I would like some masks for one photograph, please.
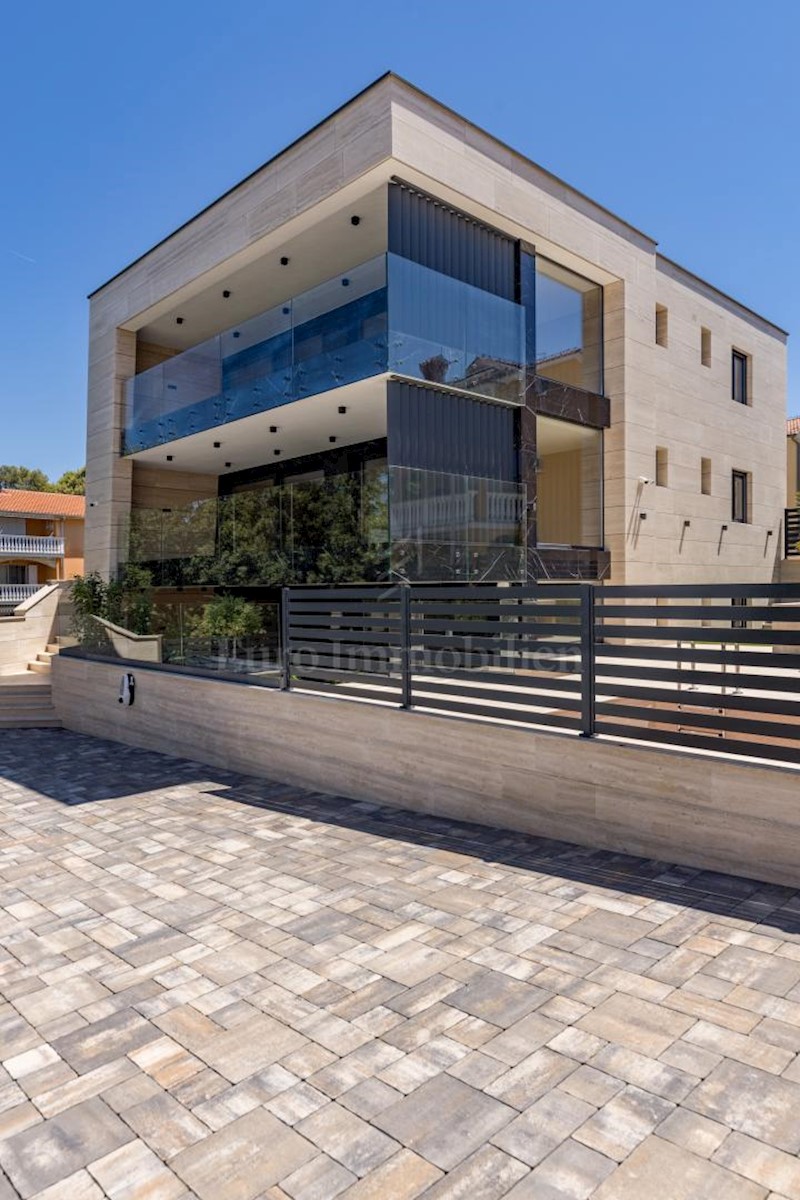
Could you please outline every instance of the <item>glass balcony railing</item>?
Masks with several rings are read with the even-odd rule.
[[[343,474],[321,480],[269,487],[201,501],[180,509],[132,509],[127,526],[128,561],[146,569],[154,587],[218,586],[279,586],[297,583],[378,581],[390,578],[446,580],[519,579],[523,574],[524,488],[517,483],[396,467],[379,473]]]
[[[132,378],[127,382],[124,452],[134,453],[387,371],[519,403],[523,402],[524,312],[523,307],[394,255],[382,255]]]

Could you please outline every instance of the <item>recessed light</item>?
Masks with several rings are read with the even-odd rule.
[[[226,289],[227,290],[223,290],[222,294],[223,298],[228,299],[231,295],[231,291]]]
[[[356,215],[352,215],[350,219],[350,223],[354,226],[358,226],[361,220],[360,216]]]
[[[176,324],[181,325],[185,322],[183,317],[176,317]]]
[[[214,449],[219,449],[221,446],[221,442],[217,441],[216,440],[213,444]]]
[[[279,456],[281,454],[281,450],[279,448],[275,448],[273,452],[275,456]]]
[[[224,463],[226,468],[231,468],[232,466],[232,462],[228,461]]]
[[[280,259],[280,263],[283,267],[284,266],[288,265],[290,261],[288,256],[282,256]]]
[[[347,287],[350,283],[350,279],[346,277],[344,277],[341,282],[343,287]]]
[[[278,427],[272,424],[269,428],[269,432],[274,434],[278,431]]]
[[[329,437],[329,442],[331,443],[335,443],[337,439],[336,436],[332,435],[330,436]]]
[[[338,408],[338,414],[343,415],[347,413],[347,407],[341,404]]]
[[[231,336],[235,339],[237,339],[241,336],[239,331],[234,331]]]
[[[168,462],[172,462],[173,460],[173,455],[167,455],[166,457],[166,461]]]

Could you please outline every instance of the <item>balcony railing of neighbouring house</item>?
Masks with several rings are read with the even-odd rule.
[[[44,536],[33,536],[0,534],[0,555],[51,557],[63,557],[65,549],[65,543],[63,538]]]
[[[133,453],[386,372],[454,387],[485,396],[523,403],[525,314],[520,305],[390,253],[369,261],[133,377],[127,382],[124,453]]]
[[[800,557],[800,508],[785,509],[784,534],[784,554],[785,558],[794,557]]]
[[[5,606],[18,604],[32,596],[45,585],[37,583],[16,584],[4,583],[0,583],[0,604]]]

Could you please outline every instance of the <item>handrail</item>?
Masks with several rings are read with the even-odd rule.
[[[50,557],[60,557],[64,555],[65,543],[63,538],[48,536],[33,536],[0,534],[0,554],[27,554],[42,555]]]

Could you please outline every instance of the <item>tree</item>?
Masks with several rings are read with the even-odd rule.
[[[67,470],[61,476],[52,486],[53,491],[60,493],[79,495],[85,495],[86,470],[85,466],[76,470]]]
[[[5,465],[0,465],[0,488],[13,488],[37,491],[48,491],[53,489],[46,474],[37,468],[29,468],[21,466]]]
[[[193,632],[195,636],[232,643],[232,658],[237,656],[237,642],[261,632],[263,619],[260,607],[244,598],[230,594],[221,594],[216,596],[205,606],[196,623]]]

